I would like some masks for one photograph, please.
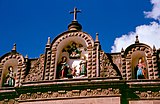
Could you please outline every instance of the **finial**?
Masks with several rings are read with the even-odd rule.
[[[156,50],[155,45],[153,45],[153,51],[155,54]]]
[[[81,13],[81,10],[77,10],[76,6],[74,9],[74,11],[71,11],[70,14],[72,14],[73,12],[74,16],[73,21],[77,21],[77,13]]]
[[[50,37],[48,37],[47,45],[50,45]]]
[[[71,11],[70,14],[72,14],[73,12],[74,16],[73,20],[68,26],[68,30],[76,30],[81,31],[82,29],[82,28],[81,24],[78,23],[77,18],[77,13],[81,12],[79,9],[78,11],[76,7],[75,6],[74,11]]]
[[[95,42],[99,42],[99,37],[98,39],[99,34],[97,33],[96,32],[96,37]]]
[[[26,54],[25,58],[28,59],[28,55]]]
[[[14,43],[12,50],[12,52],[16,52],[16,43]]]
[[[124,51],[123,46],[121,50],[121,55],[124,55]]]
[[[136,35],[136,39],[135,43],[139,43],[138,34]]]
[[[25,62],[28,62],[28,55],[26,54],[25,58]]]
[[[124,50],[122,46],[121,52],[124,52]]]
[[[68,26],[68,30],[76,30],[81,31],[82,29],[81,23],[80,25],[78,22],[79,21],[72,21]]]

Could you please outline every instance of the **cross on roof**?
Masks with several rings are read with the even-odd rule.
[[[71,11],[70,14],[74,13],[72,14],[74,14],[74,18],[73,21],[77,21],[77,13],[80,13],[81,11],[82,10],[77,10],[76,6],[74,9],[74,11]]]

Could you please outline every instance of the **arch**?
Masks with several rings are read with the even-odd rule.
[[[56,50],[57,52],[56,51],[57,55],[56,55],[57,57],[55,58],[59,59],[61,57],[59,57],[61,52],[63,48],[67,46],[68,44],[72,42],[81,43],[84,47],[89,48],[93,47],[94,43],[94,42],[91,36],[88,34],[84,32],[76,32],[78,31],[74,32],[76,31],[70,32],[69,30],[69,33],[64,33],[60,35],[53,41],[55,43],[52,43],[52,50]]]
[[[5,76],[8,71],[8,69],[6,69],[10,66],[13,66],[13,69],[16,73],[16,79],[15,86],[17,86],[18,85],[20,81],[21,71],[23,68],[24,58],[21,54],[17,53],[10,52],[4,55],[0,58],[0,86],[4,85],[2,84],[4,81]]]
[[[47,72],[45,76],[45,78],[48,72],[50,77],[49,79],[53,79],[57,78],[56,77],[57,64],[61,57],[60,56],[62,49],[68,45],[66,44],[68,44],[73,41],[74,42],[79,43],[83,43],[81,44],[87,48],[85,49],[89,52],[87,53],[89,58],[90,56],[91,58],[90,54],[91,56],[91,52],[90,52],[94,45],[94,41],[90,35],[84,32],[75,30],[70,30],[72,31],[68,31],[61,34],[52,41],[51,46],[51,62],[50,71]],[[90,65],[91,67],[91,64]],[[54,78],[53,77],[54,75]]]
[[[64,40],[70,37],[78,37],[84,39],[85,43],[86,43],[87,47],[89,47],[93,46],[94,42],[94,41],[90,35],[86,33],[85,32],[72,30],[73,31],[68,31],[61,34],[53,40],[51,46],[52,46],[52,50],[56,50],[59,44]]]
[[[152,53],[153,51],[151,47],[147,45],[142,43],[137,43],[139,44],[133,44],[126,48],[125,53],[124,51],[124,56],[122,56],[126,59],[121,61],[124,61],[122,62],[124,66],[123,67],[125,71],[123,71],[123,74],[126,75],[127,80],[129,80],[135,78],[133,70],[134,65],[133,67],[133,65],[137,62],[135,61],[136,62],[132,61],[135,59],[136,60],[139,60],[137,59],[144,56],[146,61],[146,64],[148,67],[148,78],[152,78],[150,76],[149,77],[150,73],[152,73],[152,68],[148,66],[153,66],[152,65]],[[136,53],[137,51],[139,54],[140,55],[135,55]]]
[[[144,51],[146,53],[146,57],[151,57],[152,49],[151,47],[147,45],[142,43],[137,43],[139,44],[133,44],[126,48],[125,52],[124,53],[124,57],[129,58],[131,58],[131,54],[136,51]]]

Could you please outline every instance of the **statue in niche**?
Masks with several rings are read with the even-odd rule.
[[[8,69],[9,72],[8,73],[6,76],[5,86],[8,87],[14,87],[15,84],[16,74],[13,70],[13,67],[11,66],[9,66]]]
[[[58,65],[58,78],[72,78],[72,70],[67,62],[67,57],[63,56],[61,61]]]
[[[77,73],[76,75],[77,70],[76,69],[77,65],[73,67],[72,70],[72,75],[73,77],[77,77]]]
[[[82,56],[82,60],[79,65],[80,65],[80,76],[84,77],[85,75],[86,77],[87,72],[86,68],[87,70],[87,62],[85,56]]]
[[[79,48],[78,48],[76,43],[74,42],[73,42],[68,51],[69,52],[69,56],[71,59],[75,59],[80,58],[81,54],[81,52]]]
[[[144,57],[141,57],[140,59],[139,57],[138,64],[136,67],[136,78],[139,79],[147,79],[146,68],[145,62],[144,61]]]

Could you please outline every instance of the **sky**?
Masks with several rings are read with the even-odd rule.
[[[48,37],[51,37],[51,41],[60,34],[65,31],[67,31],[67,27],[73,19],[73,14],[69,14],[69,11],[72,11],[75,6],[82,12],[78,14],[77,20],[82,26],[82,30],[91,35],[95,40],[95,34],[99,32],[99,38],[102,49],[107,53],[114,52],[120,52],[123,46],[124,49],[130,45],[134,43],[136,34],[138,34],[140,42],[150,45],[152,48],[154,44],[158,50],[160,47],[160,0],[0,0],[0,56],[2,56],[8,52],[10,52],[15,42],[17,46],[17,51],[24,56],[28,55],[29,58],[34,58],[38,57],[45,52],[45,46],[47,42]]]

